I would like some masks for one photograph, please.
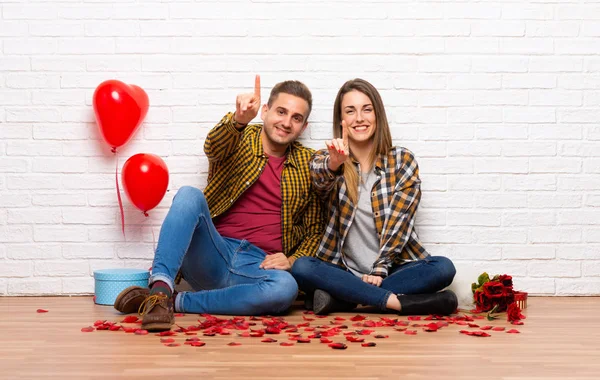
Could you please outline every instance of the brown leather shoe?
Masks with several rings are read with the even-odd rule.
[[[170,330],[174,323],[174,310],[172,297],[169,297],[162,293],[156,293],[158,294],[149,295],[140,306],[139,314],[143,316],[141,328],[150,331],[161,331]]]
[[[120,312],[126,314],[137,313],[141,305],[145,299],[149,296],[150,292],[149,288],[144,288],[137,286],[132,286],[123,290],[117,297],[114,303],[114,308]]]

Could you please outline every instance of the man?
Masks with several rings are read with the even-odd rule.
[[[283,81],[273,88],[267,103],[261,107],[262,126],[248,124],[258,113],[261,104],[260,77],[256,75],[254,93],[237,95],[235,114],[228,113],[209,133],[204,148],[209,161],[208,184],[204,192],[192,187],[182,187],[176,195],[162,226],[149,282],[150,289],[132,287],[124,290],[115,300],[115,309],[127,313],[138,311],[143,317],[141,328],[154,331],[167,330],[174,324],[173,311],[181,312],[250,315],[270,314],[285,311],[296,298],[298,286],[289,272],[295,259],[302,256],[314,256],[322,236],[324,221],[317,195],[313,190],[307,163],[314,151],[295,141],[306,128],[312,105],[312,97],[308,87],[297,81]],[[195,291],[174,293],[174,284],[178,270]]]

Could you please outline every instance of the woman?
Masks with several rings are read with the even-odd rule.
[[[313,310],[318,314],[347,310],[359,304],[377,307],[384,311],[393,311],[405,315],[427,314],[446,315],[456,311],[457,296],[449,290],[437,292],[451,284],[456,271],[451,261],[444,257],[431,257],[422,246],[414,229],[414,219],[421,194],[417,163],[412,153],[407,149],[393,146],[389,127],[380,93],[368,82],[361,79],[354,79],[345,83],[339,91],[334,104],[333,124],[334,140],[326,141],[327,149],[316,152],[310,163],[311,175],[315,186],[329,207],[329,221],[316,257],[301,257],[293,264],[292,273],[300,287],[312,298]]]

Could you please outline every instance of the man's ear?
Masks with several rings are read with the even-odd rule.
[[[261,109],[261,114],[260,116],[262,121],[264,122],[265,118],[265,114],[267,113],[268,109],[269,109],[268,104],[264,104]]]

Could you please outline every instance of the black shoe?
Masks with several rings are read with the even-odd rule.
[[[429,294],[397,295],[401,305],[400,315],[427,315],[431,314],[436,315],[450,315],[456,311],[458,303],[455,293],[449,290],[446,290],[441,292]]]
[[[314,293],[313,300],[313,310],[315,314],[322,315],[328,314],[332,312],[349,311],[357,307],[357,304],[354,304],[336,299],[324,290],[317,289]]]
[[[313,295],[306,295],[304,299],[304,305],[305,309],[313,311]]]

